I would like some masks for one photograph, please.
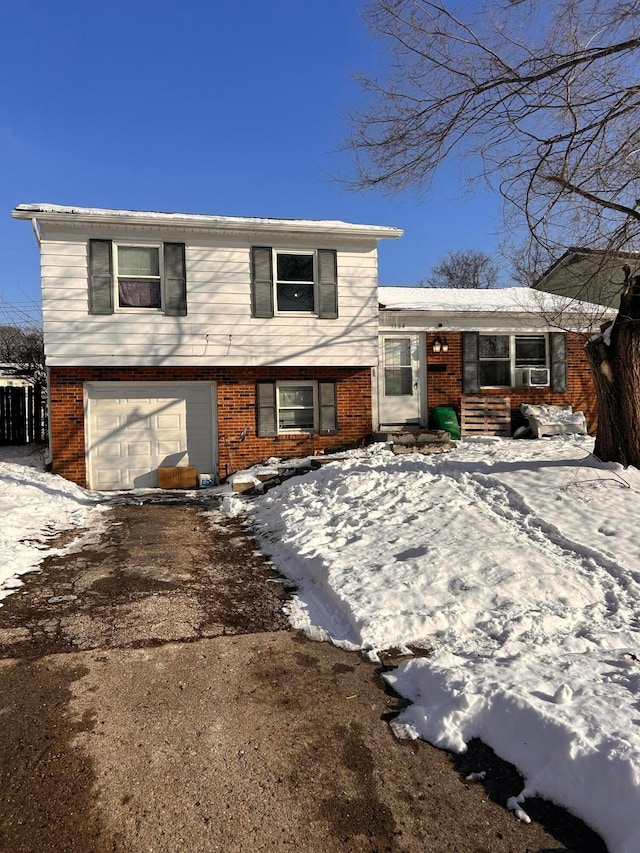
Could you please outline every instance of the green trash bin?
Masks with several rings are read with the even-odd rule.
[[[453,408],[441,406],[432,408],[432,420],[435,428],[447,431],[451,436],[452,439],[457,440],[461,438],[460,428],[456,414]]]

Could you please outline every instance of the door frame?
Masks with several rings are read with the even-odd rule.
[[[418,389],[418,421],[414,427],[421,429],[426,428],[428,421],[426,371],[426,333],[412,330],[387,329],[379,331],[378,342],[378,364],[372,371],[373,377],[372,386],[373,420],[377,431],[399,431],[411,429],[411,425],[398,425],[394,426],[381,423],[380,408],[383,395],[384,369],[383,350],[385,338],[414,338],[417,342],[417,356],[415,378]]]

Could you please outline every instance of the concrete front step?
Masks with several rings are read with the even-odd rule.
[[[456,444],[451,438],[450,434],[444,430],[433,430],[424,429],[420,430],[412,430],[378,433],[373,436],[375,440],[389,442],[393,453],[397,455],[416,452],[427,454],[438,452],[449,451],[455,448]]]

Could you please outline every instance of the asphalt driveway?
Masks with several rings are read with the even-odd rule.
[[[184,851],[488,851],[604,851],[603,843],[579,822],[549,804],[527,801],[527,811],[539,820],[525,827],[501,805],[519,786],[512,770],[477,743],[464,756],[452,757],[421,742],[397,742],[386,723],[401,701],[384,689],[378,668],[357,654],[309,641],[289,627],[282,610],[288,589],[237,522],[193,504],[175,502],[116,506],[106,516],[107,530],[70,555],[49,558],[0,609],[0,843],[2,853]],[[483,784],[466,780],[469,772],[488,771]]]

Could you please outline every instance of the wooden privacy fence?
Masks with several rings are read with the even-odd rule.
[[[46,413],[46,406],[43,399],[42,386],[37,384],[33,386],[21,387],[12,386],[8,387],[0,386],[0,445],[21,445],[44,440],[47,432]]]

